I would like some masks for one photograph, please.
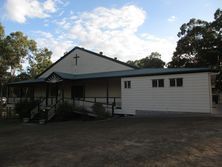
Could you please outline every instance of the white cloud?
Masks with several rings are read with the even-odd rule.
[[[71,41],[66,39],[65,40],[63,35],[61,35],[56,38],[50,33],[41,31],[36,31],[33,33],[37,36],[35,36],[35,40],[37,41],[39,47],[41,48],[46,47],[52,51],[53,51],[52,61],[54,62],[55,61],[60,57],[63,56],[66,51],[71,49],[73,46],[75,44]]]
[[[43,2],[41,2],[37,0],[7,0],[5,4],[6,16],[8,18],[17,22],[21,23],[25,23],[28,17],[29,18],[45,18],[50,16],[50,14],[56,12],[56,1],[54,0],[46,0]]]
[[[55,2],[52,0],[46,0],[43,4],[43,8],[47,11],[51,13],[55,12],[56,11]]]
[[[177,16],[170,16],[167,20],[170,22],[175,22],[177,18],[175,17]]]
[[[37,41],[53,50],[54,54],[54,59],[58,58],[62,56],[65,49],[70,49],[71,44],[73,48],[74,43],[78,45],[87,49],[93,50],[97,52],[101,51],[108,56],[112,57],[116,57],[121,60],[125,61],[139,59],[149,55],[152,52],[157,51],[162,54],[162,59],[167,62],[171,59],[176,44],[175,39],[169,37],[165,38],[158,37],[148,33],[142,34],[139,33],[138,30],[145,21],[147,13],[142,9],[136,6],[132,5],[128,5],[121,8],[112,8],[110,9],[102,7],[99,7],[91,11],[81,13],[77,15],[72,15],[68,18],[64,18],[55,22],[59,28],[59,33],[60,37],[56,37],[51,35],[42,35],[42,38]]]

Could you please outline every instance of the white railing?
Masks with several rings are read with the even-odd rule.
[[[99,102],[97,101],[95,102],[95,100],[91,100],[95,98],[76,99],[64,98],[64,102],[66,102],[73,105],[74,107],[79,108],[83,107],[85,110],[91,113],[93,113],[93,111],[92,106],[96,103],[100,103],[102,104],[105,109],[105,112],[109,112],[107,113],[112,114],[113,110],[113,108],[112,104],[108,104],[104,103],[101,102],[103,100],[99,100],[101,101]],[[101,98],[97,98],[99,99],[103,99]]]
[[[62,99],[60,99],[56,101],[54,105],[50,106],[50,108],[47,113],[47,119],[48,121],[52,119],[55,115],[56,114],[56,110],[61,103],[62,101]]]
[[[44,100],[44,97],[32,97],[34,98],[26,97],[8,97],[7,99],[7,103],[10,104],[15,104],[22,101],[35,101],[40,100],[40,102],[43,98]]]
[[[39,103],[38,105],[37,103],[37,106],[31,110],[31,117],[29,118],[33,119],[35,116],[40,110],[41,109],[43,108],[44,105],[45,107],[46,99],[41,99]],[[36,98],[35,100],[37,100]],[[38,100],[39,100],[39,99],[38,98]]]
[[[38,105],[33,109],[31,110],[31,114],[30,119],[33,119],[35,116],[39,111],[39,105]]]
[[[7,99],[7,103],[10,104],[15,104],[21,101],[22,99],[23,98],[15,97],[10,97],[8,98]]]
[[[48,114],[47,117],[48,122],[51,118],[52,120],[52,118],[55,114],[55,110],[52,106],[51,110],[50,108],[47,114]]]
[[[69,98],[64,97],[64,102],[66,102],[73,105],[73,106],[81,108],[82,106],[87,112],[92,114],[93,112],[92,106],[96,103],[101,103],[105,109],[106,112],[111,113],[109,114],[115,113],[115,110],[120,109],[121,109],[121,98],[119,97],[109,97],[108,99],[105,97],[87,97],[79,99],[75,99]],[[55,97],[48,97],[48,101],[45,97],[25,98],[13,97],[11,98],[12,97],[8,98],[8,104],[14,104],[21,101],[28,100],[26,101],[38,100],[40,101],[39,105],[32,109],[31,112],[31,117],[29,118],[33,119],[36,114],[41,110],[46,109],[48,109],[48,120],[49,120],[55,115],[56,109],[61,102],[63,102],[62,98],[58,100],[57,101]],[[109,104],[107,104],[107,99],[108,101]]]

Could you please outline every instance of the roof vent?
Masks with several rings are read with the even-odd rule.
[[[114,57],[115,60],[117,60],[117,57]]]
[[[98,53],[101,55],[103,55],[103,52],[101,51]]]

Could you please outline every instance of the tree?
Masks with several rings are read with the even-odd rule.
[[[34,56],[32,55],[36,50],[36,43],[35,41],[30,39],[21,32],[14,32],[4,38],[3,56],[6,61],[5,63],[7,64],[12,76],[15,76],[15,73],[17,70],[20,71],[22,70],[22,63],[23,63],[25,58],[27,57]]]
[[[34,59],[38,60],[29,65],[33,65],[34,69],[32,69],[32,72],[38,74],[42,69],[44,69],[51,64],[50,57],[51,59],[52,52],[45,48],[44,49],[38,48],[37,50],[37,43],[33,40],[29,38],[21,32],[13,32],[6,36],[5,34],[4,27],[3,27],[0,22],[0,85],[3,86],[8,82],[19,80],[23,80],[28,79],[31,77],[25,68],[24,70],[22,64],[27,60],[36,60]],[[40,62],[41,57],[44,57],[43,55],[46,57],[41,60]],[[34,65],[37,63],[39,65]]]
[[[3,59],[4,61],[2,52],[3,46],[3,44],[4,40],[3,42],[4,34],[4,28],[0,23],[0,76],[2,73],[3,70],[4,72],[4,66]]]
[[[4,36],[5,35],[4,28],[0,22],[0,38],[1,40]]]
[[[179,40],[177,43],[176,51],[175,51],[171,61],[168,65],[168,67],[209,67],[219,69],[222,62],[222,34],[222,12],[219,8],[215,13],[213,22],[209,22],[197,19],[191,19],[189,22],[182,25],[178,34]]]
[[[214,19],[211,23],[203,20],[195,19],[191,19],[189,22],[182,25],[178,34],[179,40],[177,43],[176,51],[175,51],[171,62],[168,63],[168,67],[208,67],[214,69],[220,70],[220,75],[218,75],[217,81],[217,88],[222,90],[221,82],[222,80],[222,23],[222,10],[218,9],[214,15]]]
[[[4,28],[0,23],[0,85],[2,86],[4,82],[8,75],[7,74],[7,69],[8,69],[6,64],[6,60],[4,54],[3,55],[4,45],[4,38],[5,34],[4,32]]]
[[[30,59],[29,61],[30,67],[28,69],[29,73],[32,78],[34,78],[41,73],[52,64],[51,58],[52,52],[50,51],[46,48],[42,49],[39,49],[35,54],[34,59]]]
[[[128,64],[136,66],[140,68],[163,68],[165,64],[165,62],[161,60],[161,54],[160,54],[157,52],[153,52],[148,56],[139,60],[131,61],[130,60],[126,62],[128,63]]]

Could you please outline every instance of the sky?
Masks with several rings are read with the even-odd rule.
[[[123,61],[140,59],[147,56],[152,52],[159,52],[162,56],[161,58],[166,62],[170,61],[175,50],[178,39],[177,34],[182,24],[187,22],[192,18],[202,19],[208,21],[212,21],[214,12],[219,8],[222,8],[222,0],[0,0],[0,21],[4,27],[7,34],[17,31],[21,31],[26,34],[29,38],[33,39],[38,42],[38,47],[47,47],[53,52],[52,61],[56,61],[68,51],[77,46],[97,52],[102,51],[105,55],[113,58],[115,57]]]

